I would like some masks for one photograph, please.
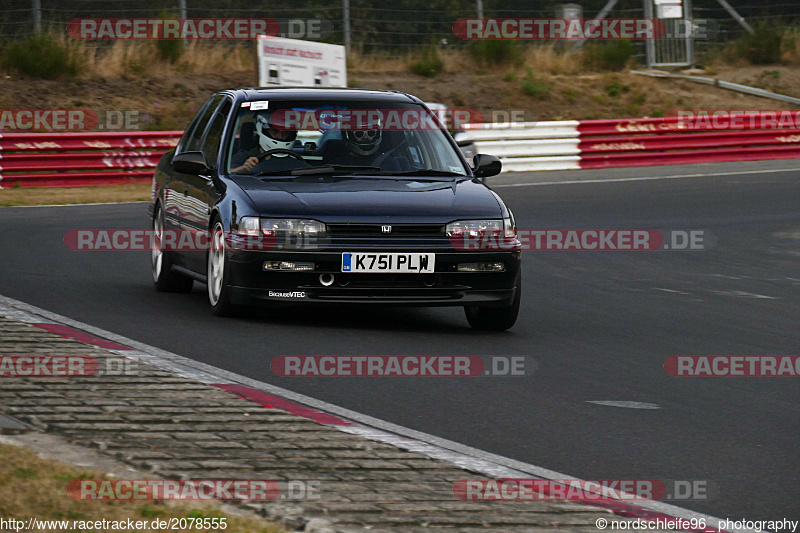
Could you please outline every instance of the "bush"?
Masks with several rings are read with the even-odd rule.
[[[589,44],[584,47],[584,63],[586,67],[600,70],[619,71],[623,69],[628,63],[633,53],[633,45],[631,41],[627,40],[617,40],[608,42],[601,44],[593,43]]]
[[[432,47],[422,49],[420,59],[411,65],[411,71],[418,75],[428,77],[433,77],[442,72],[444,66],[443,62],[438,53],[437,49]]]
[[[528,95],[538,98],[543,98],[550,94],[552,90],[552,86],[535,78],[531,69],[528,69],[526,77],[522,81],[521,87],[523,92]]]
[[[753,27],[755,33],[753,35],[747,34],[742,37],[734,43],[733,48],[734,55],[739,58],[744,58],[750,63],[756,65],[766,65],[779,63],[781,59],[781,50],[783,35],[787,33],[784,29],[768,23],[765,21],[761,21]]]
[[[54,79],[64,76],[74,76],[79,72],[80,66],[73,50],[61,43],[51,35],[41,34],[28,38],[27,40],[14,42],[7,46],[3,63],[4,68],[11,69],[30,76],[45,79]]]
[[[472,58],[478,62],[487,65],[502,65],[507,64],[518,65],[522,64],[522,54],[520,46],[517,42],[509,40],[478,40],[471,43],[468,49]]]
[[[621,93],[630,91],[630,87],[618,81],[614,81],[606,86],[606,93],[611,97],[615,98],[619,97]]]
[[[182,40],[175,39],[169,40],[164,39],[160,40],[156,40],[155,44],[161,58],[162,59],[174,64],[181,56],[184,50],[184,44]],[[177,16],[162,10],[158,18],[164,19],[177,18]]]
[[[781,58],[782,62],[789,64],[800,64],[800,26],[794,26],[796,27],[786,29],[782,37],[782,47]]]
[[[183,52],[183,42],[180,40],[156,40],[156,47],[160,55],[161,59],[174,63],[179,59]]]

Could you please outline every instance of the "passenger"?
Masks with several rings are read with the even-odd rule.
[[[404,143],[382,142],[388,138],[382,130],[383,126],[380,118],[365,118],[353,127],[342,131],[342,141],[330,141],[330,146],[323,155],[324,163],[360,166],[372,166],[379,167],[383,170],[404,170],[408,164],[406,157],[396,157],[402,153],[398,150]],[[393,146],[388,150],[382,150],[382,144]],[[398,163],[399,158],[407,164]]]

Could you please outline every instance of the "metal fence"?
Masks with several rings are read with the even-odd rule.
[[[478,17],[479,13],[486,17],[535,18],[553,18],[561,1],[554,0],[532,2],[528,0],[396,0],[391,3],[382,3],[371,0],[304,0],[281,2],[258,0],[117,0],[112,3],[105,0],[1,0],[4,8],[0,12],[0,40],[20,39],[33,35],[39,27],[45,31],[65,32],[68,21],[78,18],[156,18],[164,15],[194,18],[224,17],[294,19],[320,19],[330,22],[323,41],[338,44],[346,44],[349,25],[349,41],[353,50],[365,53],[379,52],[397,55],[416,48],[429,46],[458,47],[467,44],[454,36],[452,26],[457,19]],[[693,19],[712,21],[713,32],[709,37],[695,42],[698,53],[741,36],[745,31],[716,0],[693,0],[692,13]],[[761,21],[786,24],[800,24],[800,2],[787,0],[766,1],[750,0],[729,0],[730,4],[753,26]],[[605,17],[632,18],[645,17],[643,0],[619,0]],[[585,18],[594,18],[606,4],[606,0],[579,0]],[[636,42],[636,55],[644,59],[644,43]]]

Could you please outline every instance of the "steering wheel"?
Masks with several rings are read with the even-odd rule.
[[[259,163],[265,160],[267,156],[274,154],[279,153],[285,154],[293,157],[307,164],[303,157],[299,155],[295,152],[293,150],[280,148],[277,148],[266,151],[258,156]]]

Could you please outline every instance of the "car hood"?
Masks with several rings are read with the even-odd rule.
[[[459,218],[498,218],[502,216],[501,208],[494,194],[477,180],[464,179],[460,180],[427,181],[411,178],[396,179],[385,177],[304,177],[293,180],[278,180],[262,179],[246,176],[235,176],[230,178],[245,191],[260,214],[271,216],[308,217],[328,222],[351,221],[407,221],[446,222]]]

